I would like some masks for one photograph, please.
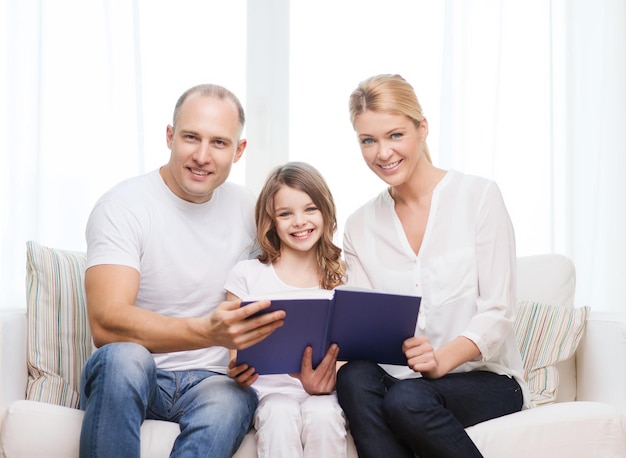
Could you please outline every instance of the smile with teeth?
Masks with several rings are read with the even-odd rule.
[[[313,232],[313,229],[309,229],[304,231],[296,232],[292,233],[291,235],[295,237],[304,237],[308,235]]]
[[[196,169],[189,168],[190,171],[195,175],[200,175],[204,176],[209,175],[209,172],[204,170]]]
[[[398,160],[398,161],[388,164],[380,164],[380,167],[385,170],[391,169],[397,166],[401,161],[402,160]]]

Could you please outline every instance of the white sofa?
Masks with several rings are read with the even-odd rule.
[[[585,330],[574,357],[558,364],[560,377],[557,402],[527,410],[470,427],[467,431],[484,455],[489,458],[512,457],[626,457],[626,424],[624,416],[626,409],[626,316],[591,312]],[[77,458],[82,412],[73,408],[25,399],[28,383],[27,352],[35,340],[27,336],[27,316],[24,310],[4,310],[0,315],[0,417],[2,421],[0,433],[0,455],[7,458],[40,457]],[[518,259],[518,298],[573,308],[575,276],[574,267],[568,259],[558,255],[541,255]],[[178,431],[177,424],[160,421],[146,421],[141,429],[142,457],[167,457]],[[254,433],[250,431],[235,457],[256,457]],[[348,457],[357,457],[352,440],[349,436]]]

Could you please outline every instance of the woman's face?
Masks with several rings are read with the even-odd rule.
[[[423,155],[422,148],[428,133],[427,121],[424,119],[417,128],[412,120],[402,115],[367,110],[356,117],[354,125],[363,157],[369,168],[390,186],[395,186],[403,184],[411,177]]]

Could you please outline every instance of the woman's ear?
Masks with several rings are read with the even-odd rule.
[[[424,140],[428,135],[429,131],[428,122],[426,118],[424,117],[420,122],[419,130],[424,133]]]

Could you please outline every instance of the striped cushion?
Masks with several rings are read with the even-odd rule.
[[[27,293],[28,345],[27,360],[29,375],[27,390],[27,399],[71,407],[78,407],[80,374],[84,363],[93,350],[92,340],[87,318],[84,287],[85,254],[48,248],[29,240],[27,244]]]
[[[589,312],[589,307],[572,308],[555,306],[527,301],[518,301],[516,308],[516,317],[514,328],[524,365],[524,376],[528,383],[532,398],[532,402],[536,405],[548,404],[556,400],[559,378],[558,371],[555,365],[573,356],[584,332],[586,320]]]

